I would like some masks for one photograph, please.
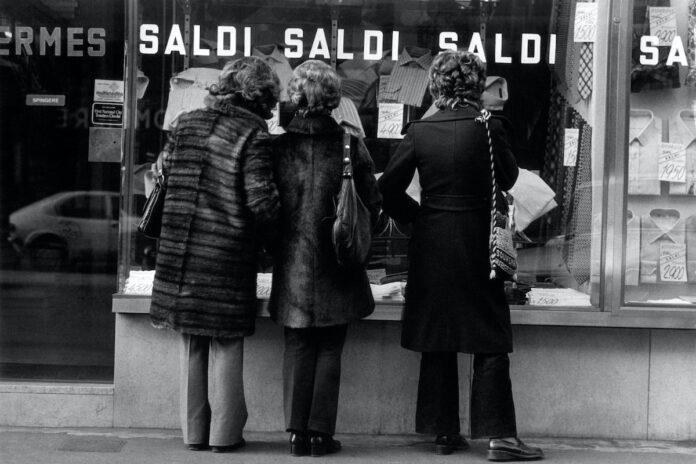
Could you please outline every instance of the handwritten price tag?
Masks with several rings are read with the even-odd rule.
[[[686,150],[683,144],[669,143],[662,142],[658,166],[659,172],[658,178],[661,181],[680,183],[686,183]]]
[[[585,42],[595,43],[598,18],[598,3],[580,2],[576,4],[576,11],[574,25],[574,42],[578,43]]]
[[[653,36],[658,37],[659,41],[658,45],[663,46],[670,46],[677,34],[677,23],[676,12],[673,7],[649,7],[649,13],[650,35]]]
[[[660,259],[659,264],[660,278],[662,282],[687,282],[686,265],[686,246],[672,243],[660,243]]]
[[[576,166],[577,162],[578,147],[579,141],[579,129],[567,128],[566,127],[564,135],[564,166],[568,166],[571,167]]]
[[[379,103],[377,138],[398,139],[402,139],[403,137],[401,131],[403,127],[404,113],[404,105],[397,103]]]
[[[277,104],[272,111],[272,115],[271,119],[267,120],[268,129],[270,134],[278,135],[286,133],[280,124],[279,117],[279,104]]]

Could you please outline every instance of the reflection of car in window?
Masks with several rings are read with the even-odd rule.
[[[10,215],[10,240],[17,251],[27,258],[32,267],[47,270],[56,270],[78,262],[108,263],[112,264],[116,262],[118,243],[119,193],[107,191],[74,191],[55,194],[18,210]]]

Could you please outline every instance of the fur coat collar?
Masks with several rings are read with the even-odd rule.
[[[228,98],[221,98],[211,95],[207,95],[204,100],[205,105],[210,109],[227,115],[233,118],[244,118],[251,119],[258,123],[267,131],[267,123],[263,118],[254,112],[234,102]]]

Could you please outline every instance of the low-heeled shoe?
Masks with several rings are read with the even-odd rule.
[[[312,457],[318,457],[323,455],[336,453],[341,450],[341,445],[340,441],[336,440],[331,436],[325,435],[313,435],[310,439],[310,453]]]
[[[234,444],[230,445],[216,446],[212,446],[212,452],[217,453],[223,453],[232,452],[237,450],[245,446],[246,444],[245,440],[243,438],[242,440]]]
[[[451,454],[456,450],[467,450],[469,446],[468,442],[459,434],[452,434],[448,435],[438,435],[435,440],[435,453],[439,455],[447,455]]]
[[[305,434],[295,433],[291,433],[289,442],[290,446],[290,454],[293,456],[307,456],[310,452],[310,442],[308,436]]]
[[[528,446],[522,442],[518,437],[511,439],[491,439],[489,442],[488,455],[487,457],[489,461],[521,461],[542,459],[544,456],[543,452],[540,448]]]
[[[209,449],[209,448],[208,444],[187,444],[187,446],[188,450],[195,451],[203,451]]]

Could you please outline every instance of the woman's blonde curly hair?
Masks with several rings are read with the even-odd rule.
[[[233,103],[245,106],[253,110],[267,119],[272,116],[271,112],[278,101],[280,90],[279,78],[269,65],[262,58],[252,56],[230,61],[225,64],[218,78],[218,83],[210,86],[209,93],[219,99],[231,99]]]
[[[472,105],[480,110],[481,104],[481,95],[485,87],[486,75],[486,67],[482,60],[475,54],[467,51],[444,51],[435,57],[429,71],[429,88],[434,100],[434,104],[440,109],[450,108],[455,109],[460,106]]]
[[[298,66],[294,71],[288,86],[288,94],[290,99],[297,107],[299,114],[303,116],[311,114],[330,114],[332,110],[339,106],[341,95],[341,80],[333,68],[324,62],[317,60],[308,60]]]

